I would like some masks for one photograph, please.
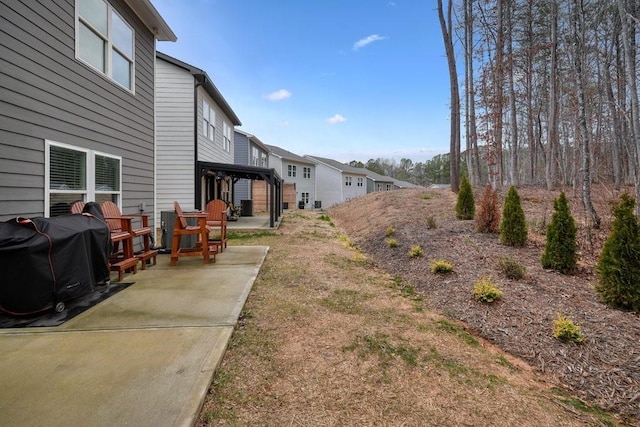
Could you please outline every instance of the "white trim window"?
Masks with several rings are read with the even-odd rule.
[[[268,161],[267,154],[263,152],[261,152],[260,161],[260,167],[268,167]]]
[[[309,202],[309,192],[302,192],[301,195],[301,202],[303,202],[306,206]]]
[[[135,71],[135,33],[133,29],[114,9],[109,3],[103,0],[76,0],[75,15],[76,21],[76,41],[75,45],[76,57],[93,68],[129,91],[134,91]]]
[[[303,177],[306,179],[310,179],[311,177],[311,168],[309,167],[303,167]]]
[[[259,163],[260,159],[259,156],[260,154],[258,148],[252,145],[251,150],[251,154],[250,165],[253,166],[261,166]]]
[[[68,213],[72,203],[76,201],[94,201],[100,203],[110,200],[120,206],[121,194],[122,170],[122,158],[108,154],[51,141],[46,141],[45,160],[45,217],[51,217]]]
[[[364,182],[364,179],[361,177],[357,177],[357,185],[358,187],[362,187]]]
[[[288,167],[288,176],[291,177],[296,177],[296,165],[293,165],[289,164]]]
[[[346,176],[345,179],[345,186],[352,186],[352,177],[350,176]]]
[[[209,104],[206,100],[203,100],[202,107],[203,126],[202,129],[203,134],[208,140],[214,141],[215,135],[215,125],[216,115],[215,111]]]
[[[228,126],[226,122],[223,122],[223,147],[224,151],[229,152],[230,152],[231,148],[231,143],[232,127]]]

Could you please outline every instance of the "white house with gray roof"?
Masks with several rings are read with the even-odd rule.
[[[304,157],[316,164],[316,189],[317,199],[322,202],[322,207],[328,207],[367,194],[367,188],[366,184],[368,171],[366,169],[353,167],[339,162],[335,160],[314,156],[307,155]]]
[[[291,203],[295,203],[295,207],[302,208],[308,208],[321,207],[315,202],[322,200],[317,198],[316,187],[317,183],[316,168],[316,163],[308,158],[302,157],[293,153],[276,146],[265,144],[269,150],[269,166],[277,171],[282,178],[284,189],[284,201],[292,209]]]

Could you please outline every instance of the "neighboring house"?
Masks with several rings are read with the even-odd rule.
[[[156,196],[159,211],[173,211],[173,202],[178,201],[185,210],[203,209],[208,200],[215,199],[232,200],[232,178],[217,170],[212,170],[203,164],[207,163],[226,164],[234,164],[234,126],[240,126],[241,122],[205,71],[162,53],[158,52],[156,56],[156,109],[157,181]]]
[[[156,56],[156,144],[157,148],[156,161],[157,184],[156,189],[157,210],[156,219],[164,212],[173,213],[173,202],[178,201],[184,210],[203,210],[209,200],[219,199],[229,202],[234,200],[234,182],[240,178],[265,181],[269,189],[270,225],[274,226],[281,213],[281,179],[275,171],[264,167],[235,165],[234,126],[240,126],[241,122],[205,71],[165,54],[158,52]]]
[[[382,191],[390,191],[395,189],[395,180],[390,177],[381,175],[367,169],[364,169],[367,179],[367,193],[377,192]]]
[[[405,181],[401,181],[399,180],[393,179],[393,181],[395,189],[417,188],[421,188],[425,189],[425,187]],[[445,187],[449,187],[448,183]]]
[[[366,180],[367,178],[367,170],[350,166],[331,159],[307,155],[305,157],[316,163],[317,198],[321,201],[323,207],[328,207],[367,194]]]
[[[284,184],[283,195],[283,201],[288,208],[314,208],[317,204],[316,184],[317,180],[316,171],[316,164],[311,160],[300,156],[276,146],[270,145],[266,145],[269,150],[269,165],[279,172]]]
[[[234,133],[235,154],[234,152],[235,164],[265,168],[269,166],[268,160],[269,150],[256,136],[236,129]],[[234,197],[233,201],[236,206],[240,206],[243,200],[253,200],[253,205],[256,210],[262,210],[266,209],[266,198],[263,191],[259,191],[265,187],[263,183],[241,178],[234,185]],[[259,201],[254,198],[254,186],[257,193],[261,196]]]
[[[61,1],[39,0],[0,0],[0,201],[0,221],[15,217],[54,216],[67,213],[71,203],[77,200],[104,202],[108,200],[115,202],[125,213],[154,212],[154,64],[156,40],[173,42],[177,38],[149,0],[74,0]]]

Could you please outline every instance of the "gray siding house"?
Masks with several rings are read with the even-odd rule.
[[[71,0],[61,1],[39,0],[0,0],[0,221],[15,217],[54,216],[68,212],[69,204],[77,200],[102,202],[108,200],[116,202],[124,212],[154,211],[154,61],[156,40],[175,41],[176,37],[149,0]]]
[[[207,201],[216,198],[228,201],[232,200],[233,178],[211,165],[234,164],[235,149],[234,138],[234,126],[240,126],[241,122],[205,71],[165,54],[158,52],[156,56],[156,143],[157,147],[156,162],[157,183],[156,192],[158,210],[157,219],[161,211],[173,211],[173,202],[178,201],[185,210],[203,209]]]
[[[395,180],[390,177],[381,175],[367,169],[364,170],[366,174],[367,182],[367,193],[377,192],[382,191],[390,191],[395,189]]]
[[[366,179],[366,170],[361,168],[357,168],[344,164],[332,159],[306,155],[306,158],[316,163],[317,198],[322,201],[325,208],[367,194]]]
[[[316,193],[316,164],[311,160],[288,151],[276,146],[266,144],[266,146],[269,150],[269,163],[280,175],[284,184],[284,201],[292,208],[291,204],[295,204],[295,207],[310,208],[315,208],[315,200],[319,200]]]
[[[268,158],[269,150],[256,136],[239,130],[235,130],[234,137],[235,149],[234,154],[235,164],[239,165],[260,167],[263,168],[268,168]],[[253,199],[252,188],[252,180],[241,178],[234,184],[234,204],[239,207],[242,200],[249,200]]]

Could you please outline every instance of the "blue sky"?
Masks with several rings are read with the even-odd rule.
[[[176,43],[158,42],[158,50],[206,71],[243,124],[239,129],[255,135],[265,143],[275,145],[300,155],[310,154],[346,162],[353,160],[365,161],[374,158],[395,159],[408,158],[416,162],[428,160],[436,154],[449,152],[449,83],[442,39],[434,2],[428,0],[151,0],[178,38]]]

